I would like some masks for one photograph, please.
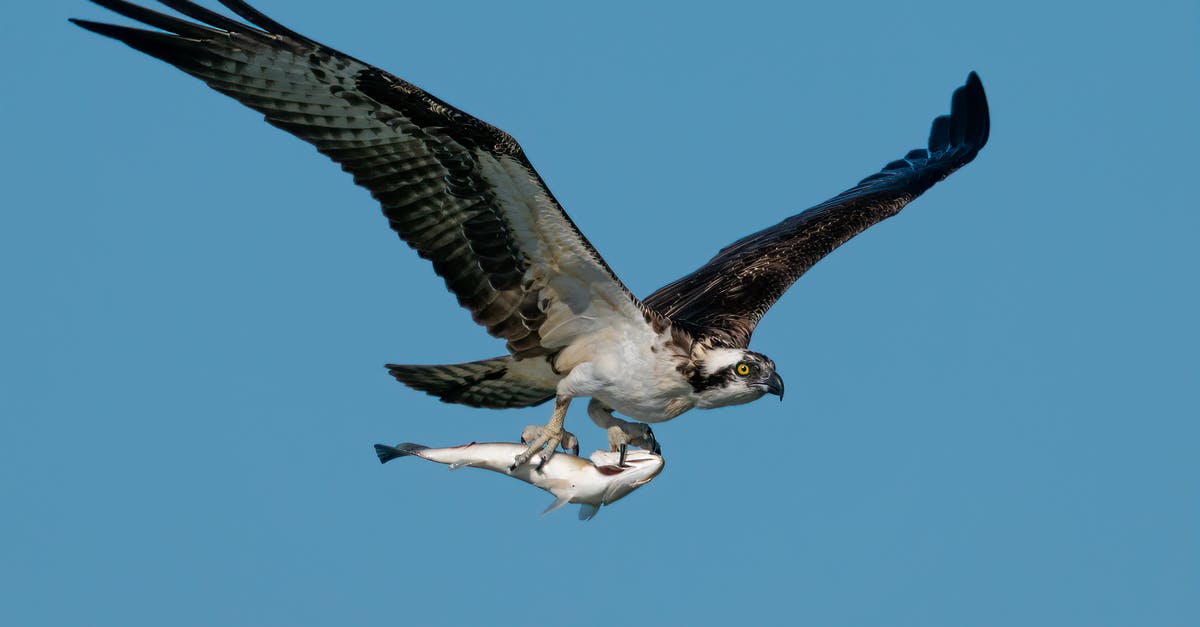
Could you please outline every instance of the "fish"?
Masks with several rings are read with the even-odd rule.
[[[447,465],[453,470],[466,467],[485,469],[519,479],[551,493],[557,498],[542,514],[549,513],[569,503],[581,505],[578,516],[580,520],[591,520],[602,506],[614,503],[652,480],[662,472],[665,463],[662,456],[648,451],[634,450],[625,454],[624,464],[619,464],[621,453],[599,450],[586,459],[575,455],[560,452],[553,454],[540,469],[530,464],[511,469],[513,457],[525,450],[526,444],[498,442],[479,443],[473,442],[456,447],[434,448],[412,443],[401,443],[394,446],[376,444],[374,448],[381,464],[401,457],[412,456]]]

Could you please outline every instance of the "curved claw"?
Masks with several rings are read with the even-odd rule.
[[[623,446],[632,445],[654,453],[659,454],[661,450],[649,424],[621,421],[608,428],[610,451],[620,451]]]
[[[645,434],[632,440],[631,443],[655,454],[661,456],[661,448],[649,425],[645,425]],[[624,467],[627,454],[627,444],[621,444],[619,448],[620,457],[617,466]]]
[[[555,450],[560,444],[573,445],[578,451],[578,439],[572,434],[560,429],[556,435],[544,426],[530,425],[523,430],[520,441],[528,446],[524,451],[515,457],[514,462],[509,468],[510,472],[538,457],[535,469],[541,470],[554,454]],[[572,440],[567,440],[568,434]],[[566,445],[563,450],[567,450]]]
[[[646,433],[644,438],[645,442],[648,446],[644,446],[645,449],[656,455],[661,456],[661,447],[654,434],[651,428],[647,424],[646,429]]]
[[[563,451],[568,452],[575,456],[578,456],[580,449],[579,439],[573,434],[564,430],[560,444]]]
[[[578,456],[580,449],[579,438],[569,431],[563,430],[559,445],[563,451]],[[528,425],[523,430],[519,441],[524,444],[529,444],[538,441],[541,437],[544,431],[544,427],[537,425]]]

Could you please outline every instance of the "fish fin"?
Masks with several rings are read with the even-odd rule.
[[[376,453],[382,464],[396,458],[415,454],[420,451],[429,448],[425,446],[409,443],[400,443],[394,447],[380,444],[374,445]]]
[[[555,510],[560,508],[569,503],[571,496],[569,495],[561,495],[553,503],[542,512],[542,516]]]
[[[599,506],[591,504],[582,504],[579,510],[578,515],[579,520],[584,520],[582,521],[590,520],[599,512]]]

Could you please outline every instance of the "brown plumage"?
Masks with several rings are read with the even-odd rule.
[[[118,0],[91,1],[163,32],[78,20],[73,22],[167,62],[264,115],[267,121],[307,142],[335,161],[378,201],[391,228],[432,265],[474,320],[505,341],[510,355],[475,362],[437,366],[387,365],[397,380],[450,402],[482,407],[523,407],[560,395],[555,407],[564,410],[573,393],[602,401],[592,419],[609,422],[613,408],[644,421],[665,421],[691,408],[746,402],[702,395],[739,379],[704,367],[705,354],[746,348],[761,317],[804,272],[850,238],[902,209],[909,202],[975,157],[989,137],[989,114],[982,84],[974,72],[954,94],[950,114],[934,120],[927,149],[915,150],[832,199],[727,246],[702,267],[638,302],[566,215],[513,137],[399,78],[288,29],[239,0],[219,0],[248,24],[184,0],[161,0],[195,23]],[[632,380],[638,373],[612,368],[580,376],[565,396],[558,385],[577,365],[635,355],[659,378],[649,382]],[[772,362],[768,378],[753,384],[783,394]]]
[[[933,122],[927,149],[916,149],[837,196],[773,226],[743,238],[726,247],[701,268],[649,295],[643,302],[713,344],[730,347],[748,347],[753,330],[763,315],[801,275],[839,246],[871,226],[898,213],[909,202],[971,160],[986,143],[989,132],[989,114],[982,84],[973,71],[963,86],[954,91],[950,115],[938,117]]]
[[[505,408],[527,407],[537,405],[554,398],[554,387],[543,384],[539,386],[537,381],[521,377],[521,373],[511,370],[514,363],[510,355],[491,359],[459,364],[430,366],[387,364],[390,373],[398,380],[413,388],[437,397],[444,402],[467,405],[472,407]]]
[[[100,6],[168,32],[158,32],[81,20],[71,21],[174,65],[265,116],[266,121],[311,144],[346,170],[378,200],[391,228],[433,266],[462,306],[494,336],[505,339],[512,354],[527,357],[551,354],[559,347],[542,344],[541,328],[563,290],[554,285],[554,273],[562,272],[608,297],[621,297],[640,318],[646,313],[566,215],[510,135],[459,110],[399,78],[291,31],[239,0],[221,0],[224,5],[259,28],[236,21],[184,0],[167,0],[163,3],[206,24],[196,24],[119,0],[91,0]],[[514,229],[561,231],[577,253],[569,258],[557,256],[535,237],[516,237]]]

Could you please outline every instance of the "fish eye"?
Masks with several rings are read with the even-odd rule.
[[[736,364],[735,371],[739,376],[745,376],[749,375],[751,371],[751,367],[744,362]]]

